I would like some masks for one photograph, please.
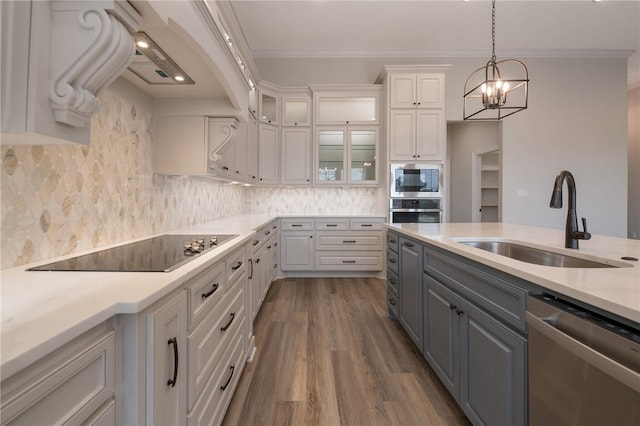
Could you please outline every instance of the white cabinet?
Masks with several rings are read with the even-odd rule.
[[[259,128],[258,155],[259,165],[259,176],[258,183],[264,185],[278,185],[279,163],[278,159],[279,153],[279,139],[278,135],[279,131],[278,127],[268,124],[260,123]]]
[[[314,125],[380,124],[379,110],[381,89],[381,85],[335,86],[315,85],[310,87],[313,91],[314,107]]]
[[[439,110],[389,110],[389,141],[390,161],[412,161],[416,160],[441,161],[445,158],[446,125],[444,120],[443,111]]]
[[[281,270],[285,271],[294,270],[302,270],[306,271],[314,269],[314,245],[313,241],[314,235],[314,231],[283,231],[281,234],[281,253],[282,257],[281,266]]]
[[[259,120],[264,123],[275,125],[279,125],[280,103],[280,96],[274,91],[260,87],[259,90]]]
[[[284,185],[310,185],[311,181],[311,162],[312,152],[311,129],[302,127],[283,127],[281,130],[281,150],[282,154],[280,183]]]
[[[315,183],[321,185],[378,185],[378,161],[379,133],[378,126],[347,126],[345,127],[316,127],[315,157],[317,162],[316,166]]]
[[[85,424],[93,424],[116,425],[115,410],[116,375],[116,335],[109,325],[105,323],[89,331],[14,375],[3,380],[1,386],[1,412],[3,425]]]
[[[310,96],[282,96],[282,126],[311,126],[310,101]]]
[[[446,158],[446,145],[445,92],[445,76],[443,72],[449,66],[442,65],[424,66],[385,66],[382,79],[386,78],[387,97],[388,103],[387,115],[388,157],[391,162],[423,161],[436,162],[444,162]]]
[[[250,114],[248,123],[247,152],[247,183],[256,184],[258,183],[259,169],[259,144],[258,139],[259,135],[258,122],[257,118]]]
[[[389,108],[444,108],[444,75],[440,74],[393,74],[389,76],[390,95],[389,102]]]
[[[147,336],[148,340],[147,351],[147,390],[146,425],[165,424],[177,425],[186,423],[186,400],[187,392],[186,363],[179,360],[186,359],[187,349],[186,341],[187,327],[187,301],[185,292],[181,291],[167,302],[147,314]]]

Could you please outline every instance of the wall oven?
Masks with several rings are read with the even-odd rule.
[[[390,169],[391,173],[390,180],[390,198],[438,198],[443,196],[442,181],[442,166],[438,164],[392,164]]]
[[[390,199],[390,223],[438,223],[442,222],[442,199],[438,198],[424,199],[403,199]]]

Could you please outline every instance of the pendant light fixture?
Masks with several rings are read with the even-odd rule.
[[[463,116],[464,120],[499,120],[527,108],[528,100],[528,70],[523,62],[513,59],[507,59],[496,62],[495,45],[495,0],[492,0],[492,56],[485,66],[475,70],[465,82],[464,93]]]

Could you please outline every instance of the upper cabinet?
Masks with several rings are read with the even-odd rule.
[[[3,144],[30,144],[71,143],[90,144],[90,120],[100,109],[99,95],[132,61],[135,51],[134,42],[128,32],[135,32],[140,24],[141,18],[128,2],[106,0],[101,2],[85,1],[0,1],[1,30],[1,81],[2,103],[1,130]]]
[[[449,65],[416,66],[386,66],[377,82],[384,81],[386,86],[387,110],[387,133],[388,159],[392,162],[408,162],[419,161],[444,162],[446,158],[445,82],[445,72]]]
[[[380,113],[379,109],[382,86],[376,85],[336,86],[315,85],[311,87],[313,92],[314,106],[314,125],[340,125],[363,124],[380,124]]]
[[[261,87],[259,90],[259,120],[264,123],[275,125],[279,125],[279,116],[280,96],[274,92]]]
[[[282,126],[310,126],[311,122],[310,96],[303,96],[289,95],[282,97]]]
[[[444,108],[444,74],[401,74],[395,75],[393,74],[389,76],[389,108]]]

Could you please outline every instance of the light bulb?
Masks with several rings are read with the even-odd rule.
[[[481,89],[482,93],[486,93],[487,87],[486,83],[483,83],[481,87]]]
[[[506,93],[509,89],[509,85],[506,81],[503,85],[503,91]]]
[[[141,41],[137,41],[136,44],[137,46],[144,49],[149,48],[149,44],[145,41],[143,40],[139,40]]]
[[[180,75],[176,75],[174,78],[175,80],[179,82],[183,82],[185,79],[184,77]]]
[[[498,88],[498,89],[502,87],[502,82],[501,80],[497,80],[495,84],[496,88]]]
[[[486,91],[487,95],[490,96],[492,95],[492,88],[493,87],[489,86]]]

